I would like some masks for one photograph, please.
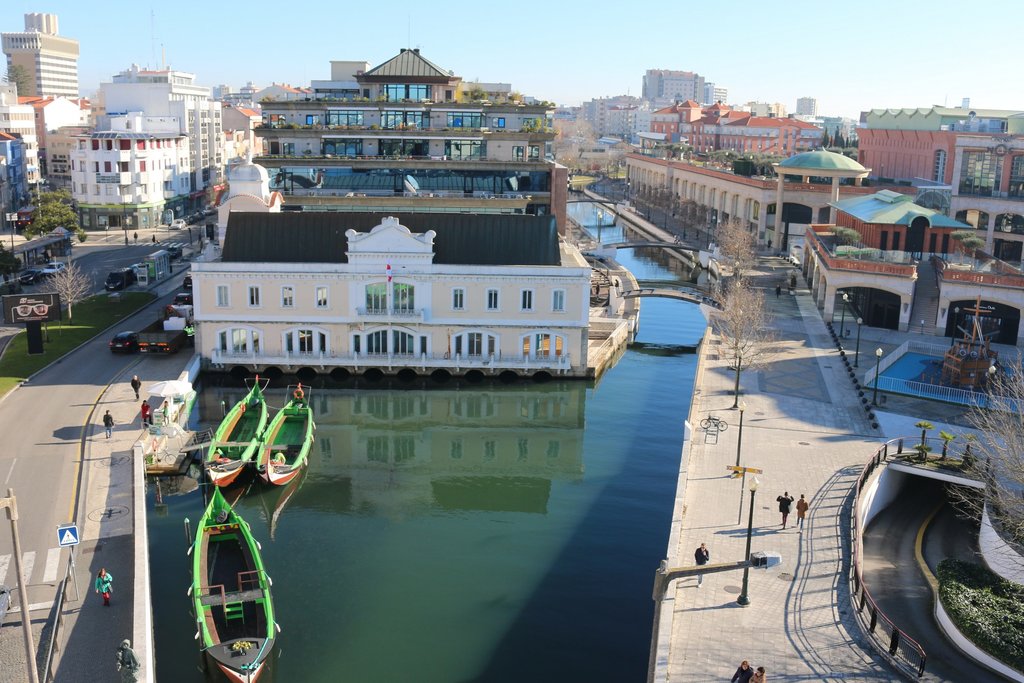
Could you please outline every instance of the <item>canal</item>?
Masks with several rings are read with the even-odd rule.
[[[624,682],[644,680],[651,627],[653,573],[666,548],[683,434],[697,361],[674,347],[697,342],[705,325],[697,307],[679,301],[644,299],[638,341],[596,385],[580,381],[493,383],[314,382],[311,399],[318,427],[308,472],[291,489],[270,491],[254,483],[235,505],[261,542],[281,629],[271,680],[281,683],[416,681],[422,683],[554,681]],[[190,583],[183,519],[202,516],[202,494],[195,480],[183,476],[147,486],[158,680],[180,682],[203,681],[186,590]],[[213,426],[221,414],[221,401],[236,401],[244,391],[225,377],[205,377],[193,423]],[[618,259],[644,281],[681,282],[686,277],[657,252],[621,252]],[[583,224],[594,224],[596,214],[588,204],[571,206]],[[604,225],[599,232],[602,242],[622,241],[621,229]],[[267,394],[271,406],[285,403],[285,380]]]

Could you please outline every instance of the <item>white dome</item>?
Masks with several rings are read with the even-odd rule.
[[[269,183],[269,175],[265,168],[259,165],[247,161],[231,168],[228,175],[229,181],[244,182]]]

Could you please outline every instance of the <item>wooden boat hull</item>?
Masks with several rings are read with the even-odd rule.
[[[311,409],[303,399],[293,399],[275,415],[265,432],[264,443],[259,453],[257,467],[260,476],[266,483],[277,486],[285,486],[294,480],[306,465],[315,427]]]
[[[189,592],[193,603],[198,638],[205,654],[231,681],[250,683],[257,681],[273,651],[277,629],[270,590],[270,580],[264,570],[258,544],[252,536],[248,524],[232,510],[218,489],[214,488],[211,500],[197,527],[195,543],[191,549],[193,565],[193,581]]]
[[[208,462],[206,465],[206,472],[208,477],[212,483],[219,487],[225,487],[231,485],[246,468],[247,461],[243,460],[226,460],[222,462]]]
[[[233,464],[238,461],[244,465],[252,461],[257,453],[267,421],[267,408],[260,384],[260,380],[257,376],[253,386],[245,397],[234,405],[221,422],[207,451],[206,470],[211,482],[220,487],[227,486],[234,482],[244,468]]]

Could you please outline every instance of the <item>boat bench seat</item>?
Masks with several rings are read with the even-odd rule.
[[[239,602],[253,602],[264,598],[264,592],[258,589],[244,591],[227,593],[222,596],[218,593],[202,596],[201,600],[201,604],[205,606],[213,606],[220,605],[223,601],[228,603]]]

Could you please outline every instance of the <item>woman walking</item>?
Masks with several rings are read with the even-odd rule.
[[[101,568],[99,571],[95,580],[94,587],[97,594],[102,594],[104,601],[104,606],[110,606],[110,597],[112,590],[113,577],[105,568]]]

